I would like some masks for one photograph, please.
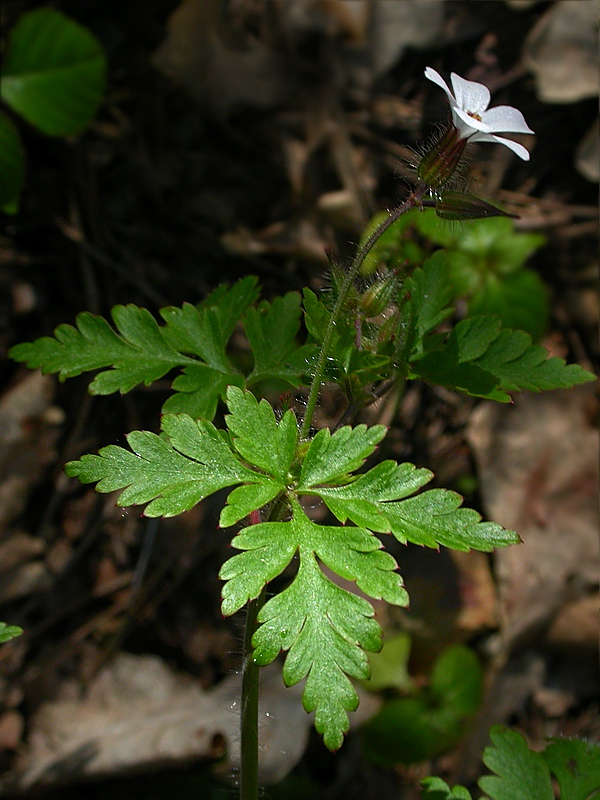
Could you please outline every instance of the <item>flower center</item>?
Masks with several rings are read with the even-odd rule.
[[[473,118],[479,121],[482,121],[482,118],[478,113],[469,111],[466,113]]]

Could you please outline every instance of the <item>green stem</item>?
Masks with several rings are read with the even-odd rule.
[[[308,435],[311,426],[331,344],[337,323],[344,308],[348,294],[365,258],[382,234],[403,214],[412,208],[420,204],[426,190],[426,186],[419,186],[413,193],[378,226],[357,251],[347,273],[337,298],[326,329],[311,385],[304,418],[300,431],[300,438],[305,439]]]
[[[240,773],[240,800],[258,800],[259,793],[258,772],[258,756],[259,752],[258,731],[259,667],[253,660],[252,637],[256,629],[257,616],[265,601],[266,591],[264,588],[259,596],[248,603],[245,628],[242,677],[241,738]]]
[[[258,768],[259,760],[258,703],[259,697],[259,676],[260,668],[253,660],[252,638],[256,630],[257,618],[266,600],[266,585],[256,598],[248,601],[244,637],[242,668],[240,765],[240,800],[258,800],[259,794]],[[282,492],[273,502],[268,518],[269,521],[280,521],[287,512],[286,497]],[[250,524],[261,523],[261,515],[259,511],[253,511],[249,516]]]

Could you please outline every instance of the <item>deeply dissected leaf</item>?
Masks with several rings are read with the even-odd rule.
[[[58,373],[61,381],[87,371],[112,367],[96,376],[90,387],[91,394],[109,394],[116,391],[127,392],[142,381],[147,385],[161,377],[176,366],[187,363],[194,364],[194,360],[174,350],[165,340],[157,323],[148,311],[133,305],[114,307],[112,314],[118,333],[101,317],[87,312],[78,315],[76,321],[77,327],[65,324],[58,326],[53,337],[43,337],[31,343],[18,344],[10,350],[10,356],[16,360],[26,362],[30,368],[41,368],[44,373]]]
[[[315,350],[314,346],[308,345],[297,347],[295,340],[299,328],[301,311],[300,296],[297,292],[291,292],[281,297],[275,298],[271,304],[265,301],[247,311],[244,321],[244,328],[252,349],[254,360],[254,369],[248,377],[248,386],[268,379],[282,379],[294,385],[300,385],[302,376],[310,371],[310,360]]]
[[[233,546],[243,551],[229,560],[222,568],[220,576],[227,581],[223,590],[223,614],[232,614],[260,592],[263,586],[283,571],[298,551],[300,559],[299,570],[292,584],[284,591],[267,602],[259,614],[260,626],[253,638],[254,658],[261,665],[271,662],[282,649],[289,650],[284,669],[284,679],[290,686],[307,676],[303,700],[306,710],[316,710],[316,728],[323,734],[326,745],[332,749],[340,747],[348,724],[346,711],[355,709],[359,701],[346,675],[365,678],[368,674],[368,663],[363,649],[377,651],[381,644],[381,631],[372,618],[374,612],[369,603],[331,583],[318,566],[317,558],[342,578],[354,581],[366,595],[404,606],[408,600],[393,558],[381,550],[379,540],[362,528],[317,525],[307,518],[297,502],[293,501],[293,516],[290,522],[266,522],[246,528],[233,539]]]
[[[219,432],[211,423],[203,420],[196,421],[186,415],[165,415],[161,420],[166,439],[146,431],[136,431],[126,436],[132,451],[113,445],[102,448],[97,455],[84,455],[80,460],[69,462],[64,470],[71,477],[78,477],[82,483],[98,482],[97,491],[104,493],[124,489],[118,500],[118,505],[125,506],[149,503],[144,512],[148,517],[173,516],[188,510],[207,496],[222,488],[244,482],[261,483],[261,476],[242,465]]]
[[[555,800],[549,771],[542,755],[529,749],[523,736],[518,732],[494,725],[491,730],[490,735],[493,745],[486,748],[483,755],[484,764],[496,775],[481,777],[477,784],[493,800]]]
[[[97,491],[104,492],[124,489],[117,502],[122,506],[150,503],[145,510],[145,516],[172,516],[187,510],[207,496],[220,489],[240,483],[244,484],[230,494],[220,520],[221,526],[229,526],[268,503],[286,488],[289,470],[295,455],[298,430],[293,412],[289,411],[278,424],[270,405],[264,400],[259,403],[253,395],[232,386],[228,389],[227,401],[231,414],[226,418],[235,450],[230,445],[226,437],[208,420],[195,420],[184,414],[166,414],[162,419],[163,437],[145,431],[135,431],[127,436],[131,451],[113,445],[100,449],[99,455],[84,455],[80,460],[71,462],[66,467],[67,474],[85,483],[98,482]],[[247,464],[257,467],[259,471],[249,468]]]
[[[304,458],[300,478],[299,491],[311,486],[342,479],[349,473],[357,469],[373,452],[376,445],[385,437],[386,427],[379,425],[370,427],[360,425],[353,428],[346,426],[332,433],[326,428],[320,430],[312,440]]]
[[[440,489],[429,490],[413,497],[408,497],[432,479],[432,475],[428,470],[415,468],[412,464],[384,461],[348,485],[323,487],[301,483],[297,490],[320,496],[338,519],[343,523],[349,518],[356,524],[377,532],[392,532],[401,543],[411,542],[436,548],[439,544],[459,550],[475,549],[489,551],[496,547],[517,543],[518,535],[492,522],[482,522],[479,514],[471,509],[461,508],[462,498],[452,491]]]
[[[106,61],[102,47],[90,31],[52,8],[42,8],[23,14],[10,34],[0,85],[1,98],[32,124],[48,135],[74,135],[83,130],[94,116],[103,97],[105,84]]]
[[[163,332],[164,337],[177,351],[198,357],[203,363],[188,364],[184,367],[183,374],[176,377],[171,387],[177,392],[164,403],[163,410],[167,412],[182,412],[196,418],[213,419],[219,399],[225,397],[226,390],[229,385],[244,386],[244,377],[231,363],[226,352],[227,345],[237,323],[258,295],[257,280],[255,276],[247,276],[230,287],[220,286],[198,307],[186,303],[182,308],[163,308],[160,313],[167,324]]]
[[[560,797],[570,800],[600,800],[600,745],[594,742],[572,738],[558,738],[552,740],[542,753],[544,759],[550,770],[557,778],[560,789]]]
[[[187,303],[181,308],[165,308],[160,311],[166,325],[161,327],[147,310],[134,305],[116,306],[112,311],[116,331],[101,317],[86,313],[78,315],[75,327],[64,324],[57,327],[53,337],[43,337],[33,342],[19,344],[11,349],[10,356],[46,373],[57,372],[62,380],[93,370],[102,370],[90,384],[91,394],[108,394],[118,391],[126,393],[140,383],[147,385],[162,377],[175,367],[184,366],[184,373],[176,377],[173,383],[176,394],[168,399],[163,407],[164,412],[182,412],[194,417],[213,418],[219,398],[224,397],[228,385],[244,386],[244,377],[231,363],[226,353],[227,343],[240,316],[257,297],[256,278],[250,275],[230,287],[219,287],[199,308]]]
[[[0,207],[5,213],[12,210],[17,204],[24,183],[25,173],[25,160],[24,149],[19,135],[15,127],[5,114],[0,114]]]
[[[466,319],[457,324],[444,344],[435,346],[421,358],[412,364],[413,377],[420,377],[433,383],[460,390],[473,395],[510,403],[510,391],[539,391],[558,388],[566,388],[596,379],[593,375],[576,364],[566,365],[563,359],[549,356],[545,348],[531,344],[531,337],[526,332],[501,329],[500,319],[493,316],[480,316]]]
[[[226,417],[226,424],[233,437],[234,446],[240,455],[250,463],[278,479],[285,485],[296,451],[298,435],[298,426],[293,412],[289,410],[284,414],[280,422],[276,421],[274,412],[270,404],[264,399],[259,403],[251,393],[232,386],[227,393],[227,404],[231,413]]]

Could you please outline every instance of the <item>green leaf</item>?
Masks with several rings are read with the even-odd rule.
[[[211,423],[202,420],[196,421],[186,415],[165,415],[162,419],[162,428],[168,439],[146,431],[134,431],[126,437],[132,451],[113,445],[102,448],[97,455],[84,455],[80,460],[69,462],[64,469],[69,477],[78,477],[82,483],[98,482],[96,490],[103,493],[124,489],[118,500],[118,506],[125,506],[149,503],[144,512],[147,517],[173,516],[188,510],[207,496],[222,488],[244,482],[263,482],[262,476],[244,467],[219,432]]]
[[[363,729],[363,740],[365,754],[371,762],[385,768],[389,768],[399,764],[415,764],[442,753],[453,745],[460,737],[463,731],[462,723],[448,708],[435,708],[426,692],[422,695],[414,698],[400,698],[388,701]]]
[[[230,288],[220,287],[199,308],[187,303],[181,308],[166,307],[159,312],[166,323],[161,328],[147,310],[133,305],[114,307],[112,313],[117,332],[101,317],[86,313],[78,315],[75,327],[65,324],[57,327],[53,337],[43,337],[31,343],[23,343],[11,348],[10,356],[16,360],[26,362],[30,368],[40,368],[46,373],[58,372],[61,380],[92,370],[110,367],[95,377],[90,386],[90,394],[126,393],[140,383],[147,385],[162,377],[175,367],[184,366],[184,373],[176,377],[173,383],[176,394],[168,399],[163,407],[163,412],[186,413],[195,418],[213,419],[217,404],[229,385],[244,386],[244,377],[231,363],[226,353],[227,343],[239,318],[256,296],[256,277],[250,276],[239,281]]]
[[[24,184],[25,174],[25,158],[24,149],[18,131],[5,114],[0,114],[0,207],[5,213],[9,213],[12,204],[17,203]]]
[[[163,332],[165,339],[177,351],[198,357],[205,363],[184,366],[183,374],[176,377],[171,386],[177,392],[166,401],[163,407],[163,412],[186,413],[195,418],[213,419],[219,399],[224,399],[227,387],[232,384],[244,388],[244,378],[231,363],[226,353],[227,345],[237,323],[258,295],[256,276],[247,276],[230,287],[224,285],[217,288],[197,307],[185,303],[181,309],[173,307],[161,310],[161,315],[167,324]]]
[[[453,308],[448,306],[452,295],[452,288],[448,280],[447,270],[442,251],[438,251],[428,258],[421,268],[415,269],[410,278],[406,283],[406,288],[412,300],[415,311],[416,325],[419,341],[453,313]]]
[[[497,274],[507,274],[521,267],[530,256],[545,243],[545,237],[541,234],[518,232],[514,231],[514,220],[497,216],[496,218],[478,220],[457,229],[455,238],[457,250],[467,256],[474,270],[482,273],[491,271]],[[459,277],[453,273],[452,280]]]
[[[569,800],[598,800],[600,796],[600,746],[596,743],[574,738],[558,738],[552,740],[542,754],[544,759],[550,770],[557,778],[560,789],[560,797]]]
[[[392,688],[404,692],[410,692],[415,687],[408,671],[408,663],[411,647],[411,636],[404,631],[390,638],[385,638],[382,650],[370,657],[371,669],[371,675],[363,684],[368,691],[376,692],[382,689]]]
[[[534,391],[568,387],[594,380],[594,376],[576,364],[566,365],[563,359],[549,356],[545,348],[531,344],[531,337],[525,332],[502,329],[499,318],[491,316],[480,316],[466,319],[457,324],[444,344],[435,347],[412,365],[413,377],[420,377],[430,382],[460,390],[472,395],[507,402],[511,400],[508,392],[525,390]]]
[[[484,687],[484,674],[478,658],[473,650],[463,645],[452,645],[445,650],[437,660],[431,675],[430,684],[430,692],[440,705],[444,704],[458,716],[468,716],[474,714],[481,705]]]
[[[331,434],[328,428],[321,429],[312,440],[304,459],[300,477],[299,492],[323,483],[344,480],[348,474],[361,466],[365,459],[372,454],[377,444],[384,438],[387,429],[380,425],[369,427],[361,425],[354,427],[346,426]]]
[[[175,366],[187,363],[195,363],[193,359],[176,352],[165,340],[155,320],[147,310],[134,305],[113,307],[112,314],[118,335],[102,317],[85,312],[76,317],[76,328],[65,323],[54,330],[54,338],[44,336],[32,343],[21,343],[11,349],[10,356],[16,360],[26,362],[29,368],[41,368],[44,373],[58,373],[61,381],[88,371],[110,366],[111,369],[99,373],[90,386],[90,393],[103,395],[118,391],[125,393],[141,382],[147,385],[163,376]]]
[[[523,736],[519,733],[500,726],[493,726],[489,734],[493,745],[484,749],[483,762],[495,775],[481,777],[478,782],[479,787],[493,800],[555,800],[549,771],[542,755],[529,749]]]
[[[295,456],[298,437],[298,426],[293,412],[289,409],[278,424],[272,406],[263,398],[259,403],[251,392],[244,392],[233,386],[227,390],[227,404],[231,413],[226,418],[226,424],[233,437],[234,446],[238,453],[251,464],[263,470],[285,485]]]
[[[162,410],[166,413],[184,413],[196,419],[201,418],[212,420],[215,416],[219,400],[224,398],[228,386],[234,385],[244,387],[244,377],[232,368],[228,371],[223,371],[203,364],[185,366],[183,373],[175,378],[172,384],[175,393],[164,402]]]
[[[415,763],[427,759],[448,749],[463,735],[466,721],[479,708],[483,692],[483,670],[474,652],[460,644],[446,649],[435,663],[428,687],[413,698],[402,698],[388,702],[364,729],[365,750],[371,760],[384,766]]]
[[[48,135],[73,135],[82,131],[93,118],[103,98],[105,87],[106,60],[101,45],[87,29],[55,10],[47,8],[35,10],[22,15],[10,33],[0,86],[1,98],[32,124]]]
[[[538,274],[528,269],[520,269],[505,276],[499,277],[493,274],[488,274],[481,288],[476,291],[469,302],[469,317],[486,314],[499,316],[503,327],[522,330],[529,334],[534,341],[539,341],[546,331],[548,323],[549,311],[548,291]]]
[[[438,777],[427,777],[421,781],[421,785],[425,791],[422,795],[422,800],[473,800],[470,793],[464,786],[456,785],[451,789],[445,781]]]
[[[17,626],[8,626],[5,622],[0,622],[0,643],[4,643],[10,640],[23,634],[23,630]]]
[[[297,552],[300,558],[298,573],[290,586],[267,602],[258,616],[260,626],[253,638],[254,660],[261,665],[269,663],[283,650],[289,650],[284,667],[284,681],[290,686],[307,677],[303,700],[306,711],[316,710],[315,728],[323,734],[327,748],[338,749],[348,726],[347,711],[356,709],[358,698],[347,677],[367,678],[369,665],[363,649],[375,651],[381,647],[381,632],[369,603],[332,583],[319,568],[317,559],[342,578],[353,581],[367,595],[400,605],[407,604],[407,596],[393,558],[381,550],[379,540],[362,528],[317,525],[307,518],[297,502],[292,499],[293,515],[289,522],[266,522],[243,529],[233,540],[233,546],[243,551],[226,562],[219,575],[224,581],[222,612],[228,616],[238,610],[250,599],[257,596],[265,585],[283,571]]]
[[[254,368],[247,380],[249,386],[268,379],[282,379],[295,386],[300,385],[303,375],[310,371],[310,361],[315,351],[313,346],[296,346],[295,339],[300,325],[301,299],[297,292],[290,292],[284,296],[275,298],[272,303],[264,301],[255,308],[248,309],[243,324],[254,355]]]
[[[465,551],[472,548],[488,552],[497,547],[519,542],[519,536],[495,523],[483,522],[475,510],[461,508],[462,498],[450,490],[433,489],[412,497],[407,497],[431,480],[433,474],[424,469],[417,469],[410,463],[397,464],[392,461],[384,461],[348,485],[337,487],[324,487],[310,488],[301,483],[297,491],[319,495],[338,519],[344,523],[348,518],[358,525],[363,525],[373,531],[390,532],[402,543],[411,542],[435,548],[440,544],[455,549]]]

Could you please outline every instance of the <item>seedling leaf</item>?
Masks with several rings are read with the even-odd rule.
[[[510,730],[500,726],[493,726],[490,732],[490,737],[493,744],[484,750],[483,759],[484,763],[495,775],[481,777],[478,782],[479,787],[493,800],[555,800],[549,771],[542,755],[530,750],[524,738],[519,732]]]
[[[560,797],[569,800],[600,800],[600,744],[581,739],[569,738],[558,738],[551,741],[542,754],[544,759],[550,770],[557,778],[560,789]]]
[[[5,622],[0,622],[0,644],[7,642],[14,638],[23,634],[23,630],[17,626],[8,626]]]
[[[421,785],[425,791],[422,795],[422,800],[473,800],[470,793],[464,786],[456,785],[451,789],[444,780],[438,777],[427,777],[421,781]]]

